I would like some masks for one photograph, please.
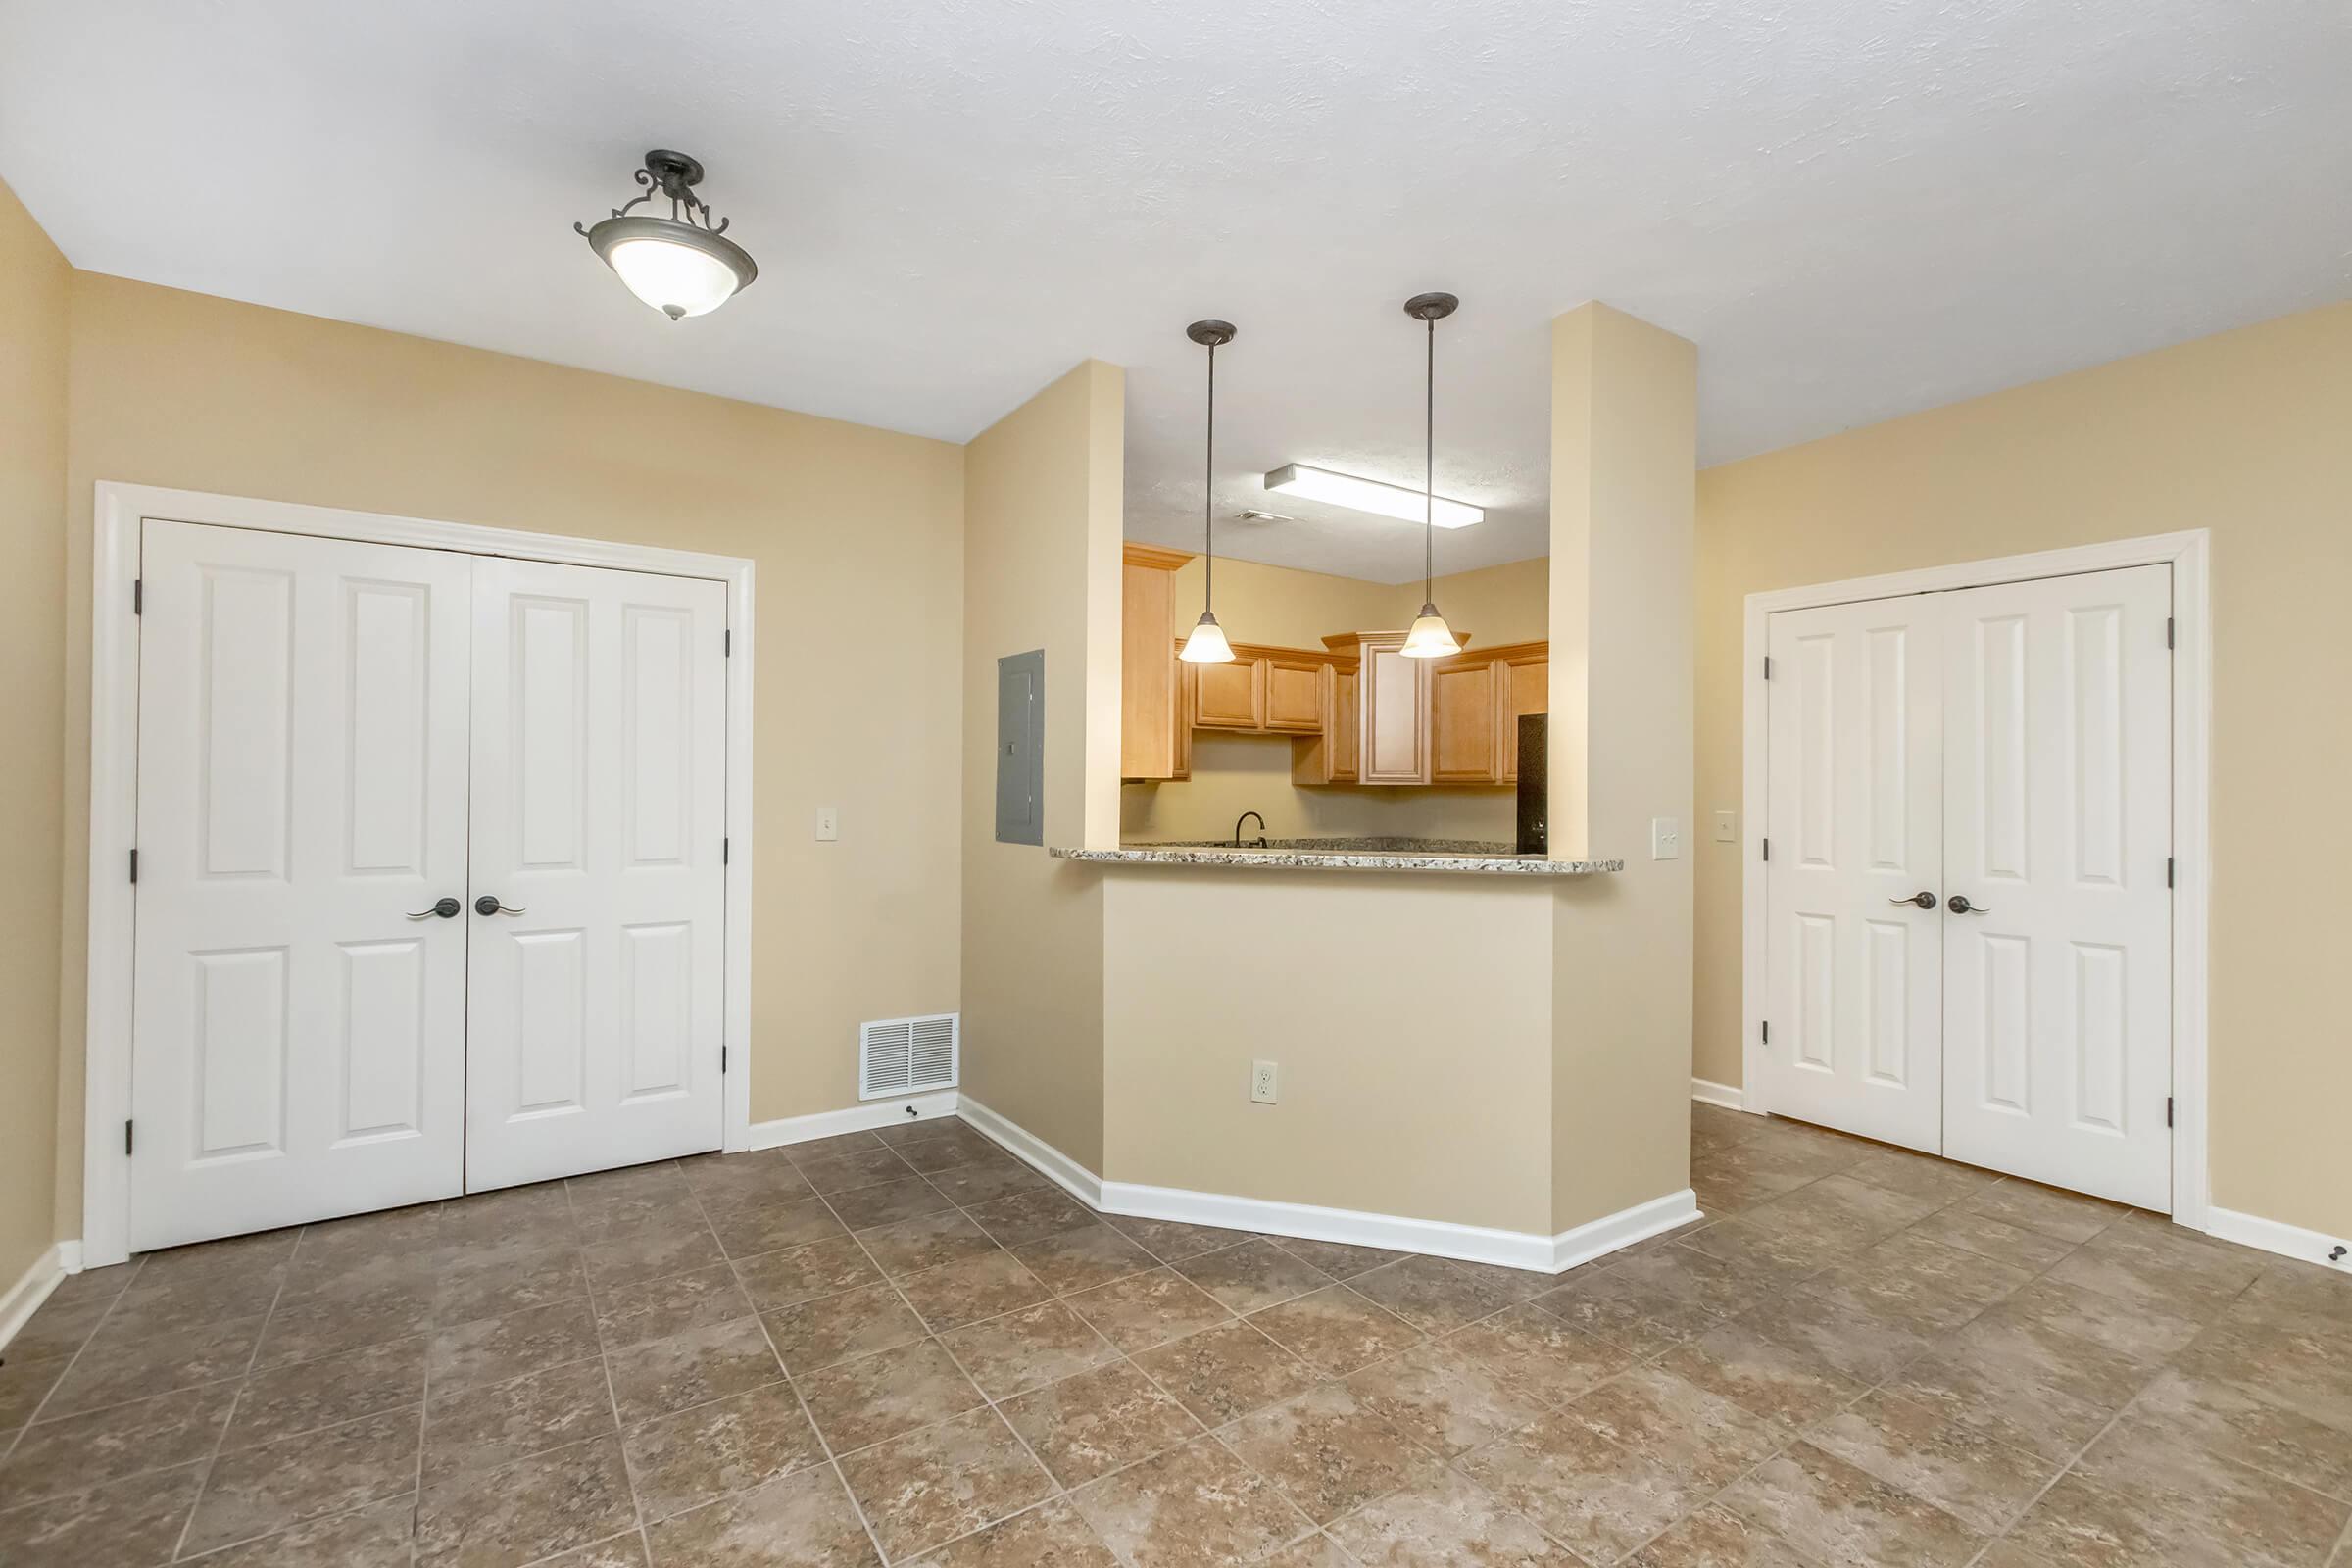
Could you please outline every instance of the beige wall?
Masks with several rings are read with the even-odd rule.
[[[1761,590],[2187,528],[2212,529],[2211,1180],[2216,1204],[2338,1235],[2352,1234],[2352,1145],[2342,1111],[2352,1101],[2352,1059],[2331,980],[2352,941],[2352,906],[2332,893],[2352,856],[2352,816],[2343,806],[2352,767],[2352,622],[2343,604],[2352,576],[2352,305],[2335,305],[1713,469],[1701,475],[1697,788],[1702,811],[1740,806],[1742,596]],[[1701,841],[1693,1059],[1700,1077],[1740,1082],[1740,858],[1736,848]]]
[[[1085,867],[1048,858],[1044,848],[996,843],[994,803],[998,660],[1042,648],[1046,701],[1045,845],[1115,845],[1124,378],[1119,368],[1089,360],[974,439],[966,450],[963,616],[962,845],[963,1091],[1098,1173],[1102,1162],[1102,904],[1100,877]]]
[[[1225,838],[1243,812],[1257,810],[1271,838],[1385,835],[1508,841],[1515,835],[1515,791],[1501,788],[1298,788],[1290,782],[1292,743],[1286,738],[1195,733],[1191,779],[1182,782],[1126,784],[1121,787],[1122,833],[1135,842]],[[1230,637],[1242,642],[1320,650],[1323,636],[1353,630],[1396,629],[1408,625],[1421,601],[1421,583],[1394,585],[1238,561],[1219,561],[1215,571],[1218,617]],[[1472,636],[1475,646],[1544,639],[1547,634],[1548,563],[1539,559],[1438,578],[1434,590],[1453,625]],[[1172,619],[1179,630],[1189,629],[1202,608],[1203,564],[1197,558],[1176,572]]]
[[[1128,867],[1103,872],[1106,1115],[1111,1180],[1548,1234],[1551,894],[1545,886],[1429,876]],[[1253,1058],[1279,1061],[1278,1103],[1259,1105],[1249,1099]]]
[[[70,268],[7,186],[0,183],[0,548],[8,565],[0,586],[0,722],[9,739],[7,762],[0,766],[0,885],[11,891],[0,910],[0,1292],[15,1282],[57,1236],[80,1234],[55,1225],[58,913],[53,892],[61,883],[62,738],[65,572],[66,416]]]
[[[1649,819],[1674,816],[1690,844],[1696,352],[1692,344],[1604,306],[1587,305],[1553,323],[1550,820],[1554,858],[1623,858],[1625,871],[1562,888],[1554,921],[1553,1214],[1564,1230],[1688,1186],[1689,1082],[1681,1042],[1690,1031],[1691,860],[1649,858]]]
[[[65,653],[67,667],[61,1223],[78,1235],[90,539],[93,482],[112,479],[751,557],[758,569],[757,738],[753,1116],[760,1120],[855,1104],[857,1022],[957,1006],[962,452],[957,446],[87,273],[74,273]],[[840,842],[815,844],[809,824],[820,803],[842,808]]]

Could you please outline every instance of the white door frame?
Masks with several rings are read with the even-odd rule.
[[[103,481],[96,483],[93,564],[88,936],[82,1265],[122,1262],[128,1256],[129,1162],[121,1133],[130,1104],[134,903],[127,867],[135,844],[139,625],[133,604],[143,519],[154,518],[717,580],[726,584],[730,640],[726,698],[725,1038],[730,1059],[724,1087],[723,1148],[731,1152],[750,1148],[751,924],[754,857],[753,760],[754,563],[746,559],[305,505]]]
[[[1767,694],[1762,665],[1768,649],[1768,616],[1777,612],[2149,564],[2172,565],[2176,647],[2172,662],[2174,903],[2172,1029],[2175,1110],[2172,1218],[2198,1231],[2209,1227],[2207,1020],[2211,677],[2208,530],[2198,529],[1750,594],[1745,599],[1742,691],[1742,946],[1743,1108],[1770,1112],[1761,1031],[1766,1002],[1766,883],[1761,845],[1766,817]]]

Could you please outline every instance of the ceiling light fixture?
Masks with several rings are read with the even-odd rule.
[[[638,298],[675,320],[711,312],[756,279],[758,269],[747,251],[723,235],[731,220],[720,220],[713,226],[710,206],[692,191],[706,173],[699,160],[673,151],[658,149],[647,152],[633,178],[643,192],[591,228],[575,222],[575,228]],[[670,200],[670,217],[630,212],[660,195]]]
[[[1204,529],[1204,610],[1178,656],[1184,661],[1197,663],[1232,662],[1235,656],[1213,613],[1213,482],[1214,363],[1216,348],[1233,340],[1237,329],[1227,321],[1208,319],[1193,322],[1186,330],[1190,340],[1208,348],[1203,508]]]
[[[1484,509],[1394,485],[1292,463],[1263,476],[1265,490],[1291,494],[1402,520],[1422,520],[1446,529],[1469,526],[1484,520]]]
[[[1427,324],[1428,342],[1425,383],[1425,501],[1430,509],[1425,516],[1425,601],[1399,653],[1410,658],[1438,658],[1459,653],[1459,643],[1434,604],[1434,537],[1435,527],[1434,473],[1434,334],[1436,321],[1451,315],[1458,307],[1458,298],[1449,293],[1432,292],[1414,296],[1403,306],[1407,314]]]

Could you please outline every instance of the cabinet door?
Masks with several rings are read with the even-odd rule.
[[[1331,783],[1357,782],[1361,776],[1360,678],[1356,670],[1335,670],[1332,677],[1332,694],[1326,743],[1330,758],[1329,776]]]
[[[1265,660],[1245,660],[1227,663],[1196,665],[1194,724],[1200,728],[1257,730],[1264,728],[1265,697]]]
[[[1264,728],[1285,733],[1314,733],[1323,729],[1323,671],[1327,666],[1315,662],[1268,658],[1263,662],[1265,697]]]
[[[1174,773],[1175,702],[1177,691],[1174,662],[1167,655],[1171,626],[1172,572],[1129,564],[1123,566],[1121,777],[1128,779],[1165,779]]]
[[[1500,782],[1517,783],[1519,759],[1519,717],[1548,712],[1548,661],[1544,656],[1496,662],[1496,671],[1500,716],[1499,752],[1501,760]]]
[[[1458,664],[1448,661],[1431,674],[1433,748],[1432,780],[1441,783],[1492,783],[1497,780],[1500,762],[1496,665],[1492,662]]]
[[[1366,637],[1361,643],[1361,693],[1359,709],[1362,731],[1360,782],[1369,785],[1430,783],[1428,722],[1430,680],[1428,662],[1402,656],[1402,632],[1377,639]]]

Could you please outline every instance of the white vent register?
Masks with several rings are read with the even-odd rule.
[[[959,1077],[959,1014],[953,1013],[865,1022],[860,1027],[860,1098],[865,1100],[956,1087]]]

